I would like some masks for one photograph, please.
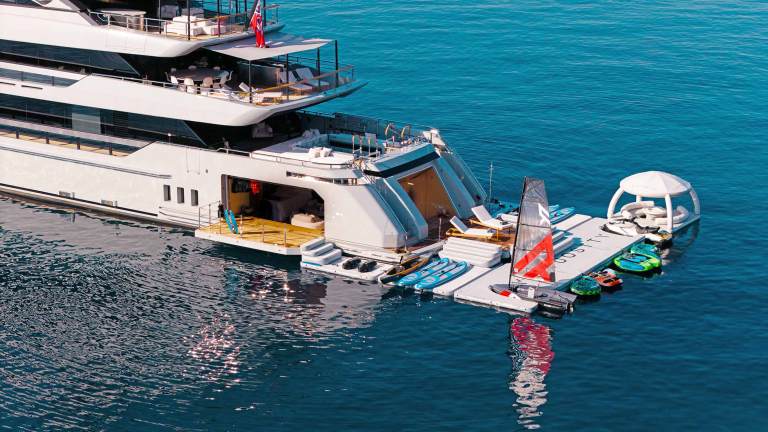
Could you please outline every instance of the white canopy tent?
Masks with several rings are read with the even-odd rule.
[[[647,171],[630,176],[621,180],[620,185],[612,198],[606,214],[609,219],[615,216],[615,208],[621,197],[625,192],[636,196],[636,202],[640,202],[645,198],[663,198],[665,203],[667,230],[671,233],[674,227],[673,216],[672,198],[678,196],[689,194],[694,206],[694,218],[697,219],[700,215],[700,203],[695,190],[690,183],[674,175],[659,171]]]

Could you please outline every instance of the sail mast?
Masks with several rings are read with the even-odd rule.
[[[512,280],[514,272],[514,264],[516,261],[516,256],[518,249],[518,244],[519,238],[518,234],[520,229],[520,213],[522,209],[523,201],[525,196],[528,183],[528,177],[525,177],[523,186],[518,207],[518,220],[515,226],[514,235],[515,233],[515,239],[512,253],[511,258],[510,271],[508,283],[509,286],[512,287]]]

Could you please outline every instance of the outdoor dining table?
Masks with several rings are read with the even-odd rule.
[[[198,68],[194,70],[185,69],[174,72],[171,74],[181,81],[188,78],[196,82],[202,82],[206,77],[210,77],[217,81],[220,75],[227,71],[221,70],[216,70],[212,68]]]

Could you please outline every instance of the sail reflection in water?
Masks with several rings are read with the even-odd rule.
[[[510,356],[513,361],[513,371],[510,377],[510,389],[517,394],[515,407],[518,412],[518,423],[527,429],[536,429],[540,426],[535,420],[543,414],[539,408],[547,402],[547,392],[544,380],[550,369],[554,354],[551,348],[551,337],[549,327],[535,322],[530,317],[518,317],[512,320],[510,327]]]

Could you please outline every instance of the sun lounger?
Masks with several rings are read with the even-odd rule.
[[[286,78],[286,74],[284,69],[278,71],[277,76],[277,80],[280,85],[289,84],[289,88],[300,93],[309,92],[315,88],[310,85],[301,83],[297,83],[296,79],[292,72],[289,71],[287,81]]]
[[[490,238],[494,236],[494,231],[490,229],[469,228],[457,217],[455,216],[450,219],[450,223],[464,236],[469,237],[486,238]]]
[[[484,205],[480,205],[472,208],[471,210],[476,217],[479,224],[483,226],[497,230],[504,230],[512,228],[516,226],[516,220],[512,221],[501,220],[493,217],[488,211]]]
[[[319,88],[330,87],[330,83],[326,81],[315,79],[312,71],[308,68],[300,68],[295,71],[299,78],[301,80],[315,87]]]

